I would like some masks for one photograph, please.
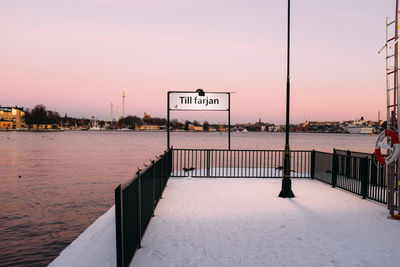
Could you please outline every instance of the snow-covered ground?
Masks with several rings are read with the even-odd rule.
[[[131,266],[291,266],[399,266],[400,258],[400,221],[387,220],[388,210],[383,206],[331,187],[317,181],[293,179],[293,190],[296,195],[295,199],[282,199],[277,197],[280,191],[281,179],[192,179],[171,179],[156,212],[156,216],[152,220],[142,242],[143,248],[138,250]]]
[[[73,267],[116,266],[116,256],[115,209],[114,206],[100,217],[91,225],[75,240],[66,248],[61,253],[54,261],[50,263],[49,267]]]
[[[137,251],[131,265],[136,267],[167,266],[361,266],[399,266],[400,258],[400,222],[387,219],[388,212],[385,206],[369,201],[319,182],[306,179],[292,179],[293,187],[296,199],[282,199],[277,197],[281,186],[281,179],[213,179],[171,178],[146,232],[142,241],[142,248]],[[115,266],[115,240],[114,209],[111,209],[90,227],[55,260],[51,266]]]

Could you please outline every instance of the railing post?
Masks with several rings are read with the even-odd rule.
[[[346,167],[345,176],[348,178],[352,177],[351,176],[351,151],[349,150],[347,150],[346,157]]]
[[[152,213],[153,218],[154,216],[156,200],[155,192],[156,176],[156,169],[154,163],[156,162],[153,160],[151,160],[152,170],[153,168],[153,173],[152,190],[153,188],[152,193],[152,209],[153,207]]]
[[[369,173],[368,158],[361,158],[360,161],[361,175],[362,173],[361,182],[361,188],[362,198],[365,199],[367,198],[368,194]]]
[[[338,155],[336,151],[336,149],[333,150],[332,167],[332,173],[331,184],[333,188],[336,187],[337,182],[338,166]]]
[[[315,177],[315,153],[316,155],[314,148],[311,152],[311,171],[310,175],[311,177],[309,178],[314,179]]]
[[[374,164],[374,159],[375,155],[374,152],[371,156],[371,184],[373,185],[377,185],[377,167],[375,163]],[[377,164],[379,163],[376,160]]]
[[[138,248],[141,248],[142,230],[142,221],[141,216],[142,218],[141,203],[141,197],[142,199],[141,192],[141,178],[140,171],[137,172],[138,180],[138,199],[137,197],[138,205],[138,238],[139,236]]]
[[[173,149],[170,149],[168,152],[167,158],[168,166],[168,180],[171,175],[173,167]]]
[[[173,158],[173,149],[170,150],[170,157],[169,155],[170,162],[169,160],[170,164],[169,177],[172,175],[173,167],[173,161],[174,163]]]
[[[207,150],[207,160],[206,158],[207,164],[207,177],[210,178],[210,150]]]
[[[167,163],[167,153],[165,153],[162,160],[163,162],[163,174],[162,174],[164,181],[164,189],[167,185],[167,166],[168,168]]]
[[[161,157],[160,162],[161,165],[160,170],[160,199],[162,199],[163,187],[163,167],[164,163],[163,161],[163,157]]]
[[[120,184],[115,190],[115,209],[116,231],[116,253],[117,267],[123,267],[124,265],[124,258],[123,239],[123,221],[122,202],[123,204],[122,197],[122,189]]]
[[[166,187],[167,181],[166,175],[167,165],[166,154],[165,152],[162,158],[162,163],[163,161],[162,167],[163,165],[162,172],[163,181],[163,185],[162,189],[163,189]]]

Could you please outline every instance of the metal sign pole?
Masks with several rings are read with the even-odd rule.
[[[230,93],[228,93],[228,150],[231,150],[231,115],[230,98]]]
[[[170,92],[168,92],[167,97],[167,149],[170,149]]]

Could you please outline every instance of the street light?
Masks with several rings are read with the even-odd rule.
[[[199,96],[205,96],[205,93],[203,89],[198,89],[197,88],[196,93],[198,93]]]
[[[279,197],[286,198],[291,198],[295,197],[291,189],[290,168],[291,159],[290,158],[289,135],[289,114],[290,108],[289,110],[290,104],[290,0],[288,0],[288,28],[287,35],[288,33],[287,43],[287,68],[286,101],[286,132],[285,139],[284,162],[284,170],[282,182],[282,188]]]

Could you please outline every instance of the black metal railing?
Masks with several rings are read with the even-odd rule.
[[[334,166],[337,178],[335,186],[362,196],[364,198],[368,198],[383,203],[387,203],[387,191],[386,170],[385,166],[380,165],[376,159],[374,154],[363,153],[359,152],[339,150],[334,150],[333,154],[337,159]]]
[[[386,170],[385,166],[380,165],[373,154],[342,150],[334,150],[333,153],[316,152],[315,161],[315,173],[314,178],[329,184],[361,196],[381,203],[387,204],[387,191]],[[398,207],[397,198],[398,192],[395,192],[395,206]]]
[[[235,178],[239,177],[248,178],[282,178],[284,150],[240,150],[196,149],[173,149],[173,165],[172,176],[177,177],[184,177],[188,176],[192,177],[215,178]],[[312,151],[297,151],[291,151],[291,176],[297,178],[312,178]]]
[[[119,185],[115,190],[116,235],[117,253],[117,266],[128,266],[137,250],[141,245],[141,239],[154,213],[155,209],[170,176],[178,177],[221,178],[282,178],[283,172],[284,150],[235,150],[213,149],[170,149],[143,171],[139,171],[133,179],[124,185]],[[386,167],[380,165],[372,154],[334,149],[333,153],[329,153],[316,151],[296,150],[291,151],[291,178],[308,178],[315,179],[372,200],[387,204],[388,200],[387,192]],[[398,208],[398,193],[396,190],[394,206]]]
[[[123,185],[119,185],[115,190],[116,236],[117,266],[129,266],[130,263],[136,251],[141,245],[141,240],[148,225],[158,202],[166,185],[167,181],[170,176],[172,168],[172,150],[169,150],[157,160],[152,162],[145,170],[137,172],[135,177],[127,183]]]

